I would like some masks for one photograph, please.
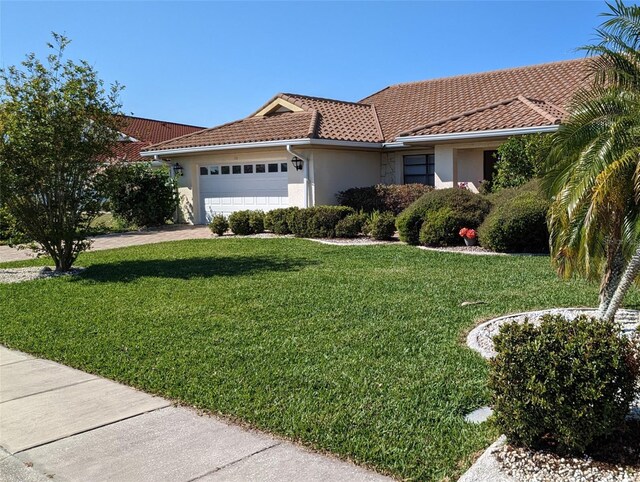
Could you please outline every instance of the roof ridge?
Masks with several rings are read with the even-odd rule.
[[[284,93],[280,95],[282,95],[298,97],[319,100],[335,102],[346,104],[349,104],[361,106],[371,106],[371,104],[364,103],[360,102],[348,101],[332,98],[323,97],[291,93]]]
[[[450,76],[444,76],[416,81],[411,81],[393,84],[391,84],[388,88],[429,82],[443,80],[448,80],[460,78],[473,77],[486,75],[503,72],[507,72],[523,70],[566,63],[573,63],[584,62],[590,57],[584,57],[582,58],[568,59],[550,62],[546,62],[530,65],[526,65],[514,67],[509,67],[496,69],[480,72],[461,74]]]
[[[117,116],[127,118],[136,119],[160,123],[178,125],[178,126],[191,127],[201,129],[205,129],[205,127],[188,124],[174,122],[155,119],[131,115],[121,114],[117,114]]]
[[[378,135],[379,135],[379,140],[380,138],[383,142],[385,140],[381,125],[379,119],[375,105],[371,104],[371,108],[373,115]]]
[[[451,121],[455,120],[497,107],[501,105],[505,105],[511,103],[516,100],[518,100],[518,97],[513,97],[511,98],[505,99],[472,109],[441,118],[426,124],[409,129],[399,133],[398,136],[405,136],[409,134]]]
[[[314,109],[312,109],[312,115],[309,127],[308,137],[310,138],[314,138],[317,136],[317,132],[319,123],[320,116],[321,116],[318,110]]]
[[[555,124],[561,120],[538,106],[530,99],[522,95],[518,95],[517,99],[521,101],[525,105],[536,112],[543,117]],[[543,100],[534,99],[540,103],[547,103]]]

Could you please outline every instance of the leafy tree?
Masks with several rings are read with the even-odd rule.
[[[609,5],[608,18],[597,31],[600,41],[597,45],[584,47],[590,54],[597,54],[589,60],[593,84],[576,93],[569,108],[570,116],[554,135],[549,171],[545,179],[545,186],[554,199],[549,216],[552,257],[560,273],[567,276],[575,272],[591,279],[601,277],[599,316],[612,320],[626,291],[636,277],[635,264],[640,262],[640,256],[633,256],[639,242],[640,190],[640,54],[638,49],[640,41],[640,6],[626,6],[620,0],[614,5]]]
[[[533,134],[524,136],[512,136],[497,148],[497,159],[494,176],[491,183],[491,191],[495,192],[501,189],[518,187],[537,177],[542,175],[545,162],[549,152],[551,137],[545,134]]]
[[[53,258],[57,271],[68,271],[80,252],[88,247],[87,230],[99,207],[99,197],[93,186],[95,176],[104,161],[109,158],[118,136],[119,93],[121,88],[117,83],[105,91],[104,85],[91,65],[85,61],[75,62],[62,58],[69,41],[67,37],[53,33],[53,43],[48,44],[51,52],[43,62],[32,53],[27,55],[20,67],[12,66],[0,71],[0,190],[3,204],[10,215],[15,218],[26,235],[37,242],[45,252]]]

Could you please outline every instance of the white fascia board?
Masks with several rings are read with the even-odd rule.
[[[536,126],[520,128],[502,129],[479,131],[473,131],[467,132],[412,136],[397,137],[395,142],[400,142],[408,144],[422,142],[440,142],[483,138],[500,137],[537,133],[554,132],[558,129],[559,125]]]
[[[382,143],[361,142],[353,141],[339,141],[323,139],[316,139],[305,138],[301,139],[296,139],[258,142],[229,144],[222,145],[202,146],[198,147],[157,150],[141,152],[141,156],[145,157],[160,156],[165,156],[179,154],[185,154],[202,153],[222,150],[277,147],[285,147],[288,145],[312,145],[341,147],[380,148],[384,147]]]

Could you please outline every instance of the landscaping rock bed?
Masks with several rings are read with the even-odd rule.
[[[467,343],[469,347],[477,351],[485,358],[490,358],[496,355],[494,348],[493,338],[499,331],[502,325],[512,322],[524,323],[526,319],[534,323],[539,323],[543,315],[550,314],[559,314],[570,320],[580,315],[595,316],[596,312],[593,308],[558,308],[556,309],[542,310],[508,315],[492,319],[481,324],[472,330],[467,337]],[[638,328],[640,321],[640,311],[634,310],[620,309],[616,315],[615,320],[621,324],[623,333],[629,334]]]
[[[357,238],[321,238],[323,239],[315,238],[304,238],[316,242],[323,244],[334,245],[372,245],[391,244],[395,244],[399,242],[396,240],[385,241],[381,240],[376,240],[366,237],[359,237]]]
[[[62,276],[75,275],[85,270],[84,268],[78,267],[64,273],[55,272],[55,271],[48,267],[28,267],[26,268],[8,268],[0,269],[0,283],[4,284],[17,283],[39,279],[44,279]]]

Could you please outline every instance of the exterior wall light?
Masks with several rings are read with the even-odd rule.
[[[175,177],[179,177],[182,176],[184,169],[177,161],[173,166],[173,170],[174,174]]]
[[[291,160],[291,162],[296,171],[298,171],[302,169],[303,164],[303,160],[296,156],[294,156]]]

